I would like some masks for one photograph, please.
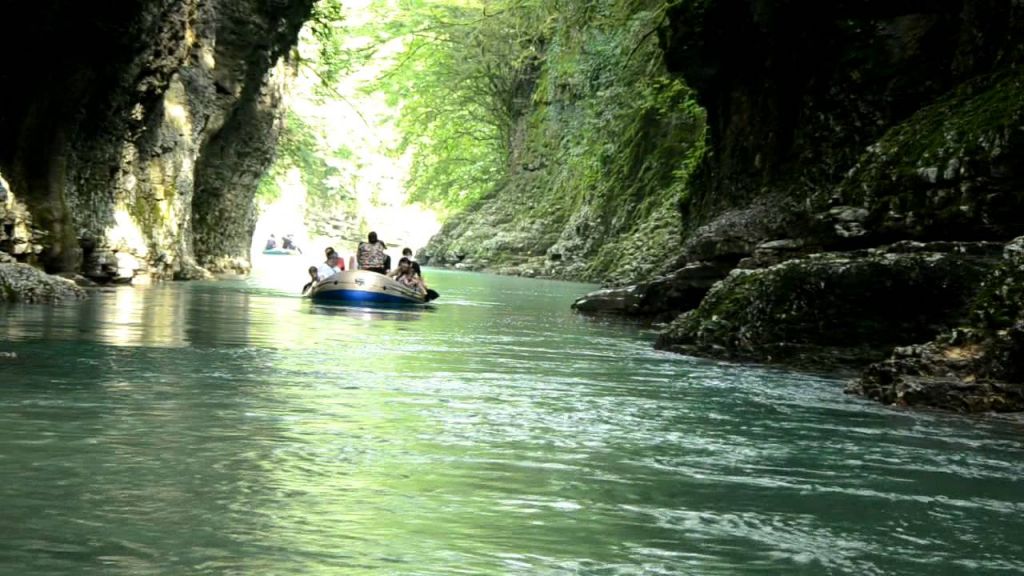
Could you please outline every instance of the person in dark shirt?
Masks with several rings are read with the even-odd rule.
[[[311,290],[314,285],[319,281],[319,275],[317,266],[310,266],[308,270],[309,276],[310,274],[311,281],[304,286],[302,290],[302,294],[304,295]]]
[[[413,254],[411,248],[405,247],[407,248],[403,248],[402,256],[410,261],[412,269],[417,276],[418,274],[422,280],[423,277],[421,268],[419,263],[413,259]]]
[[[376,232],[370,232],[368,236],[368,241],[359,243],[357,250],[357,263],[359,269],[373,271],[382,274],[386,274],[390,269],[390,260],[385,251],[387,248],[385,244],[378,239]]]

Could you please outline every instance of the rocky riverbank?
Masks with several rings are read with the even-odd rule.
[[[839,4],[710,0],[673,6],[661,39],[671,69],[685,77],[708,112],[710,149],[689,181],[690,195],[681,210],[684,229],[677,270],[714,261],[726,268],[704,297],[679,300],[658,315],[680,314],[659,338],[658,347],[688,354],[778,363],[814,369],[842,366],[867,370],[848,390],[890,404],[933,406],[958,411],[1024,410],[1020,384],[1024,379],[1020,237],[1024,232],[1024,9],[1015,2],[968,0],[935,5],[881,3]],[[658,300],[671,284],[646,284],[595,294],[575,306],[630,314],[649,313],[638,301]],[[743,50],[728,43],[738,35],[748,40]]]

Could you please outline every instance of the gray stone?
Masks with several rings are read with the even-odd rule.
[[[829,210],[828,215],[834,222],[856,222],[861,223],[865,221],[869,215],[868,210],[862,207],[842,206],[838,206]]]
[[[938,181],[939,171],[940,170],[936,167],[919,168],[918,173],[922,179],[929,183],[935,184]]]
[[[0,264],[0,301],[34,303],[53,303],[69,300],[80,300],[86,297],[85,291],[70,280],[56,276],[49,275],[28,265],[15,263],[16,264]]]
[[[74,273],[59,273],[57,276],[64,278],[73,282],[77,285],[84,288],[91,288],[100,286],[97,283],[84,276]]]
[[[704,262],[696,262],[683,267],[668,275],[660,277],[648,282],[626,287],[606,289],[591,293],[577,300],[571,307],[577,311],[587,313],[601,313],[670,319],[678,314],[696,307],[714,284],[726,276],[731,266],[724,264]]]
[[[603,289],[588,294],[576,300],[572,305],[573,310],[585,313],[599,313],[629,315],[639,315],[640,307],[646,289],[636,285],[627,287]]]

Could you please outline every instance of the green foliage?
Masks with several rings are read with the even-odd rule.
[[[408,183],[411,199],[456,210],[462,209],[481,198],[505,173],[515,122],[528,105],[533,83],[541,62],[546,29],[544,2],[512,0],[492,1],[421,0],[402,2],[402,14],[383,27],[404,42],[393,69],[383,76],[371,89],[384,91],[401,111],[398,124],[404,136],[400,152],[414,151],[413,166]]]
[[[518,262],[548,256],[560,275],[628,281],[659,273],[682,239],[677,205],[685,197],[687,177],[703,151],[703,115],[684,83],[666,73],[655,35],[671,2],[652,0],[380,0],[370,3],[375,16],[341,25],[341,0],[320,0],[312,27],[319,61],[306,63],[322,79],[321,97],[342,98],[335,90],[339,78],[366,65],[385,66],[363,89],[367,94],[381,94],[396,111],[395,125],[402,137],[393,155],[412,155],[407,184],[409,198],[462,217],[463,223],[445,228],[450,233],[488,241],[455,242],[450,250],[492,262]],[[324,149],[309,127],[290,117],[277,170],[299,167],[313,197],[330,197],[331,163],[316,158],[339,158],[339,152]]]
[[[265,202],[271,202],[280,197],[279,181],[293,169],[297,169],[307,192],[308,203],[311,209],[328,208],[352,203],[353,195],[341,185],[342,173],[331,159],[343,160],[349,158],[352,153],[349,149],[330,150],[325,143],[325,136],[321,130],[311,125],[293,112],[288,112],[278,143],[277,158],[258,186],[257,197]]]
[[[507,205],[503,208],[469,212],[464,220],[478,219],[500,239],[481,245],[492,253],[494,245],[508,245],[511,252],[535,255],[537,235],[552,235],[545,245],[548,261],[526,263],[527,269],[547,269],[558,275],[623,283],[650,277],[670,267],[681,240],[680,201],[685,197],[688,177],[703,152],[704,122],[702,111],[683,82],[667,74],[654,34],[664,17],[664,3],[617,0],[599,0],[591,2],[559,2],[549,12],[543,57],[534,85],[530,105],[516,121],[506,183],[484,202]],[[457,252],[475,256],[473,246],[456,240]],[[528,237],[518,236],[517,230],[536,230],[538,221],[544,225]],[[479,253],[479,259],[494,262],[495,254]],[[469,222],[449,230],[471,230]]]

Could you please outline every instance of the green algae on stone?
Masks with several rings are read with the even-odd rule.
[[[801,356],[814,357],[808,350],[825,351],[812,361],[828,362],[829,349],[853,351],[860,362],[865,357],[879,359],[896,344],[926,340],[962,319],[985,273],[995,265],[990,258],[952,252],[890,252],[879,250],[862,253],[824,253],[758,270],[736,270],[711,290],[699,307],[676,320],[658,339],[658,348],[719,356],[785,362]]]

